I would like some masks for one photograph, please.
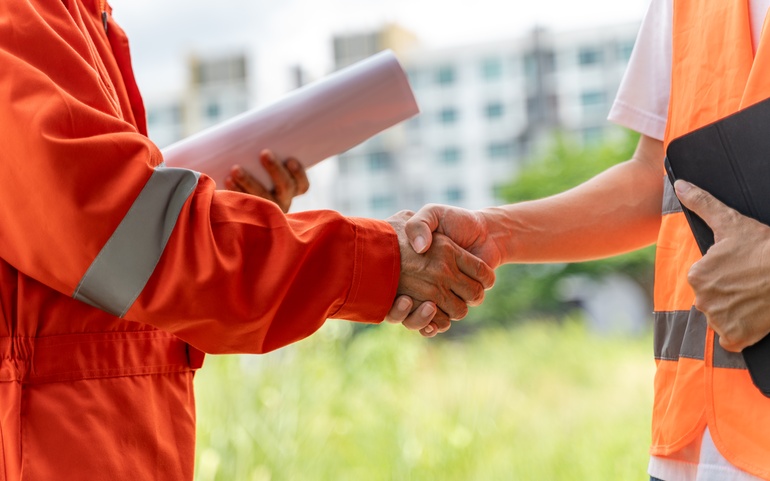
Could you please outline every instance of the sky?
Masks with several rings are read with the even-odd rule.
[[[140,87],[148,99],[174,94],[183,87],[185,80],[185,59],[193,52],[247,51],[250,56],[258,104],[266,103],[283,94],[288,89],[291,65],[301,65],[318,78],[329,71],[332,63],[331,38],[333,34],[372,30],[386,23],[395,23],[414,32],[424,47],[447,47],[519,37],[537,25],[556,30],[591,28],[609,24],[640,21],[650,0],[475,0],[468,2],[451,0],[193,0],[111,0],[114,18],[126,31],[131,42],[133,63]]]

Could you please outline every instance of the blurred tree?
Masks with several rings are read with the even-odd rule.
[[[559,299],[557,288],[560,280],[570,275],[584,275],[592,277],[600,277],[612,273],[623,273],[636,281],[651,295],[654,254],[653,246],[641,250],[604,260],[572,264],[526,265],[506,265],[498,269],[496,287],[487,293],[487,298],[482,306],[472,309],[468,319],[504,324],[542,316],[550,317],[564,313],[571,308]],[[574,187],[615,164],[631,157],[638,141],[638,134],[624,130],[622,135],[599,144],[582,146],[570,141],[565,135],[556,135],[552,144],[543,155],[530,159],[517,178],[502,190],[503,198],[509,203],[546,197]]]

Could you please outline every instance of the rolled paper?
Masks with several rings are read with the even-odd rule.
[[[405,73],[392,51],[386,50],[300,88],[264,107],[250,110],[240,115],[173,144],[162,150],[165,166],[191,169],[210,176],[220,185],[235,164],[241,165],[269,189],[273,185],[269,175],[259,163],[259,151],[270,148],[279,159],[294,157],[308,168],[325,159],[348,150],[378,133],[420,112]]]

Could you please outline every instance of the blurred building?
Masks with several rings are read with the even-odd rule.
[[[389,24],[376,31],[352,33],[337,35],[333,38],[334,65],[336,70],[342,68],[373,55],[378,52],[388,49],[393,50],[399,58],[418,47],[418,39],[413,33],[394,24]]]
[[[401,209],[416,209],[428,202],[446,203],[471,208],[477,208],[501,202],[497,194],[502,186],[511,182],[524,163],[557,129],[583,142],[596,142],[616,131],[605,119],[627,64],[639,26],[635,23],[580,31],[556,32],[537,29],[522,37],[499,42],[444,49],[420,49],[412,42],[397,41],[392,45],[386,41],[392,37],[382,32],[341,36],[334,38],[334,52],[337,69],[386,48],[394,48],[407,71],[421,110],[419,116],[376,137],[339,156],[338,171],[331,187],[335,209],[349,215],[384,218]]]
[[[250,103],[247,64],[246,56],[240,53],[235,55],[204,57],[194,56],[189,59],[188,68],[190,73],[188,86],[185,96],[185,111],[184,122],[186,134],[193,133],[214,125],[248,110]]]
[[[633,47],[639,24],[634,23],[558,33],[537,28],[523,36],[497,42],[440,49],[420,48],[415,35],[393,24],[375,31],[347,33],[333,38],[334,69],[339,69],[386,49],[393,50],[406,68],[422,114],[310,170],[311,191],[294,202],[294,210],[332,208],[348,215],[383,218],[401,209],[417,209],[429,201],[474,208],[500,203],[499,189],[512,181],[527,159],[531,159],[557,128],[583,142],[598,142],[615,130],[605,119]],[[161,147],[247,110],[253,102],[247,57],[244,53],[192,56],[187,62],[188,86],[175,94],[146,99],[150,137]],[[291,88],[306,84],[310,76],[301,66],[292,67]]]
[[[146,98],[149,135],[158,146],[164,147],[178,140],[246,111],[249,107],[252,99],[249,84],[248,60],[244,53],[203,56],[195,55],[189,58],[187,64],[187,85],[184,90],[159,98]]]

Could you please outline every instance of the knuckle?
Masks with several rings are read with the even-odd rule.
[[[433,284],[429,284],[426,288],[424,292],[428,300],[435,300],[440,298],[442,294],[441,289],[437,286]]]
[[[472,297],[469,301],[469,304],[475,306],[482,304],[485,297],[485,292],[482,286],[477,284],[473,287],[473,291]]]
[[[462,303],[458,303],[458,305],[454,307],[451,316],[452,319],[459,319],[457,320],[464,318],[468,313],[468,307],[466,304]]]
[[[692,265],[687,274],[687,280],[690,285],[695,288],[701,285],[702,281],[702,277],[700,265],[696,261],[696,263]]]
[[[722,347],[726,350],[732,352],[737,352],[741,350],[741,345],[735,341],[735,339],[727,335],[720,335],[719,342]]]

